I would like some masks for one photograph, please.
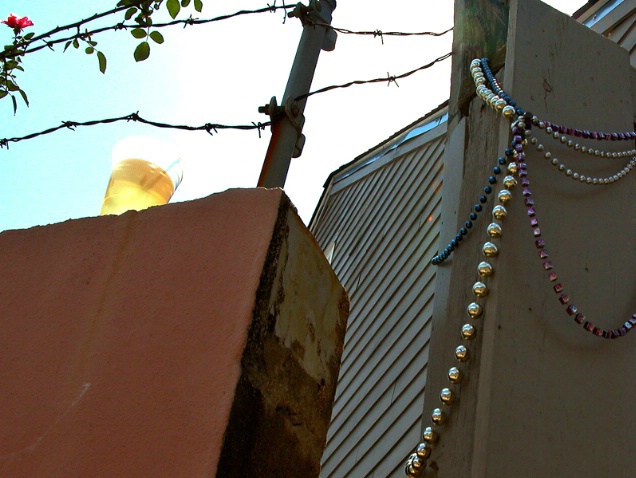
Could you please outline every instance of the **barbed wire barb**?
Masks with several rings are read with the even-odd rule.
[[[140,116],[138,111],[125,116],[81,122],[69,121],[63,121],[61,125],[19,137],[0,139],[0,149],[9,148],[9,143],[22,141],[52,133],[64,128],[74,130],[80,126],[91,126],[99,124],[107,124],[122,121],[133,121],[160,128],[167,128],[194,131],[205,131],[211,135],[221,129],[252,130],[256,129],[261,139],[260,131],[272,125],[271,121],[263,123],[259,122],[253,122],[249,125],[228,125],[207,123],[201,126],[179,125],[148,120]],[[419,71],[427,69],[438,63],[451,57],[453,53],[449,52],[420,67],[398,75],[390,75],[387,71],[387,77],[377,78],[369,80],[357,80],[342,84],[328,86],[296,97],[294,101],[300,101],[314,95],[337,89],[345,88],[356,85],[385,82],[389,85],[394,82],[399,88],[397,80],[408,77]]]
[[[449,52],[420,67],[399,75],[370,79],[372,80],[357,80],[342,84],[328,86],[299,96],[295,98],[295,101],[300,101],[314,95],[324,93],[336,89],[348,88],[354,85],[358,85],[385,82],[395,82],[397,86],[397,80],[408,77],[415,73],[429,68],[436,64],[449,58],[452,56],[452,52]]]
[[[261,123],[256,123],[241,125],[231,125],[207,123],[199,126],[183,125],[160,122],[149,120],[141,117],[138,111],[124,116],[82,122],[72,121],[62,121],[59,126],[48,128],[44,130],[19,137],[6,138],[0,139],[0,149],[6,148],[9,149],[9,144],[27,140],[53,133],[62,129],[68,129],[75,132],[77,127],[92,126],[100,124],[107,124],[124,121],[129,122],[131,121],[141,123],[160,128],[165,128],[192,131],[204,131],[211,135],[222,129],[249,130],[258,130],[260,139],[260,131],[271,125],[271,122]]]
[[[288,7],[285,5],[285,0],[282,0],[282,7],[284,10],[284,15],[282,24],[286,24],[287,17],[288,17],[287,13],[287,9]],[[270,6],[268,2],[268,7],[270,7],[270,11],[275,14],[276,8],[276,1],[278,0],[274,0],[271,6]],[[289,8],[293,8],[294,7],[289,7]]]
[[[58,27],[53,30],[37,36],[22,45],[26,48],[24,54],[36,52],[44,48],[54,49],[53,45],[66,42],[84,36],[96,35],[111,30],[115,31],[138,28],[139,24],[120,22],[114,25],[95,29],[90,31],[86,29],[85,33],[81,34],[81,27],[98,18],[121,11],[121,8],[117,8],[63,27]],[[256,14],[284,10],[283,25],[288,17],[288,10],[298,7],[285,4],[284,0],[281,6],[277,6],[275,1],[263,8],[251,10],[243,10],[207,19],[194,18],[191,14],[188,18],[153,24],[153,28],[162,28],[182,24],[184,28],[192,25],[216,22],[233,18],[241,15]],[[379,29],[371,31],[358,31],[332,26],[327,23],[306,19],[311,25],[330,28],[340,33],[345,34],[380,37],[382,46],[384,43],[384,36],[428,36],[439,37],[453,31],[453,27],[441,32],[402,32],[396,31],[384,32]],[[47,40],[51,35],[74,28],[78,31],[75,35],[60,38]],[[43,41],[43,45],[29,47],[38,41]],[[0,59],[5,57],[0,51]]]
[[[367,30],[357,31],[339,27],[335,27],[327,23],[314,21],[312,19],[311,23],[316,26],[320,26],[332,29],[339,33],[343,34],[367,36],[380,37],[383,45],[384,43],[384,36],[399,36],[403,37],[416,36],[426,36],[439,37],[453,31],[453,26],[443,31],[439,32],[424,31],[422,32],[407,32],[393,31],[385,32],[379,29],[373,30]]]

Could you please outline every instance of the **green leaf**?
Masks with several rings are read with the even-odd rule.
[[[24,90],[20,89],[19,92],[21,95],[24,101],[28,108],[29,104],[28,98]]]
[[[9,91],[17,91],[20,89],[19,86],[14,83],[10,80],[9,80],[6,82],[7,88]]]
[[[99,66],[100,72],[104,74],[106,72],[107,64],[107,60],[105,56],[101,51],[97,51],[97,57],[99,62]]]
[[[95,41],[89,40],[85,41],[91,46],[95,47],[96,45],[97,47],[97,42]]]
[[[141,39],[146,37],[147,35],[146,31],[140,28],[136,28],[132,30],[131,31],[132,36],[138,39]]]
[[[64,50],[63,48],[64,53],[68,48],[71,45],[72,41],[68,41],[65,45]]]
[[[79,42],[77,38],[75,38],[72,43],[74,48],[77,49],[79,48]]]
[[[36,34],[32,32],[30,33],[29,33],[24,36],[24,40],[28,41],[29,40]]]
[[[11,97],[13,105],[13,109],[14,115],[16,114],[17,110],[17,102],[15,96],[12,95]]]
[[[189,6],[191,0],[181,0],[181,6],[185,8],[185,7]]]
[[[149,43],[146,41],[141,43],[137,46],[137,47],[134,52],[134,59],[138,62],[146,60],[149,56],[150,52],[150,47]]]
[[[149,34],[150,38],[158,44],[162,44],[164,42],[164,38],[160,32],[158,31],[154,31]]]
[[[167,4],[166,5],[169,13],[172,18],[175,19],[179,12],[181,7],[179,1],[180,0],[167,0]]]
[[[133,7],[127,10],[125,14],[125,20],[130,20],[137,10],[137,8]]]
[[[8,95],[8,91],[4,90],[0,90],[0,99],[1,99],[7,96]]]
[[[85,49],[86,54],[93,54],[95,50],[94,49],[92,46],[90,46]]]
[[[194,7],[197,12],[201,12],[203,7],[203,5],[202,0],[194,0]]]

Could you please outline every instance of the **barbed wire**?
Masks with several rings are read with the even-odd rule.
[[[179,125],[153,121],[145,119],[136,112],[125,116],[81,122],[69,121],[63,121],[60,125],[23,136],[0,139],[0,149],[9,147],[9,143],[22,141],[49,134],[64,129],[74,129],[80,126],[91,126],[99,124],[106,124],[124,121],[130,121],[137,122],[160,128],[167,128],[194,131],[205,131],[211,135],[223,129],[248,130],[257,130],[260,138],[260,131],[272,125],[271,121],[254,123],[247,125],[231,125],[207,123],[199,126]],[[393,76],[388,74],[386,78],[376,78],[368,80],[356,80],[344,84],[332,85],[296,97],[295,101],[300,101],[309,97],[336,89],[347,88],[354,85],[358,85],[385,82],[389,85],[394,82],[398,87],[397,80],[411,76],[415,73],[429,68],[438,63],[451,57],[453,53],[449,52],[422,66],[402,74]]]
[[[354,35],[380,37],[382,44],[384,44],[384,36],[397,36],[401,37],[420,36],[428,36],[437,37],[442,36],[452,31],[453,31],[453,26],[441,32],[432,32],[428,31],[420,32],[409,32],[391,31],[385,32],[379,29],[371,31],[356,31],[332,26],[326,23],[318,22],[311,22],[312,25],[326,27],[330,28],[342,34],[347,34]]]
[[[342,84],[327,86],[299,96],[295,98],[296,101],[300,101],[314,95],[327,92],[336,89],[347,88],[354,85],[358,85],[375,83],[386,82],[388,87],[391,83],[395,83],[399,87],[396,80],[405,78],[412,75],[417,72],[427,69],[438,63],[452,57],[452,52],[449,52],[424,65],[400,75],[391,75],[387,72],[387,77],[377,78],[369,80],[357,80]]]
[[[53,49],[54,45],[70,41],[78,37],[87,37],[109,31],[140,28],[139,24],[121,22],[111,26],[88,30],[84,33],[79,33],[80,27],[97,19],[125,10],[128,7],[119,7],[61,27],[57,27],[50,31],[37,36],[27,42],[28,46],[40,40],[44,44],[26,49],[24,54],[38,51],[47,48]],[[273,13],[279,10],[285,10],[284,24],[287,17],[287,10],[295,8],[297,6],[286,5],[284,1],[282,6],[277,6],[275,0],[272,5],[268,4],[263,8],[251,10],[241,10],[230,14],[226,14],[207,19],[194,18],[191,14],[189,18],[153,24],[152,28],[163,28],[182,24],[184,26],[212,23],[233,18],[239,16],[264,13],[268,12]],[[420,32],[383,31],[379,29],[371,30],[356,31],[340,27],[335,27],[327,23],[314,21],[309,19],[308,21],[311,25],[329,28],[343,34],[379,37],[384,45],[384,36],[399,36],[403,37],[418,36],[429,36],[438,37],[446,34],[453,30],[453,27],[441,32],[432,32],[428,31]],[[75,34],[52,40],[45,39],[59,32],[76,28],[79,31]],[[0,51],[0,58],[4,58],[4,54]]]
[[[192,131],[204,131],[211,135],[218,133],[218,130],[234,129],[235,130],[257,130],[260,139],[261,131],[272,124],[268,122],[263,123],[259,122],[248,125],[232,125],[208,123],[199,126],[181,125],[148,120],[140,116],[138,112],[127,115],[111,118],[81,122],[71,121],[64,121],[58,126],[49,128],[38,132],[25,135],[26,136],[0,139],[0,149],[5,148],[9,149],[9,143],[13,143],[22,141],[49,134],[64,129],[69,129],[74,131],[76,127],[87,126],[91,126],[99,124],[107,124],[124,121],[129,122],[131,121],[141,123],[160,128],[165,128]]]

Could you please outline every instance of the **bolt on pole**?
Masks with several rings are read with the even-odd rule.
[[[327,26],[331,24],[332,13],[336,6],[336,0],[311,0],[308,7],[299,3],[288,15],[300,18],[303,25],[303,30],[288,80],[281,105],[277,105],[274,97],[268,106],[259,108],[260,111],[269,115],[272,121],[272,134],[258,183],[258,187],[283,187],[286,179],[292,157],[300,157],[305,139],[302,131],[306,98],[296,101],[297,98],[309,93],[315,70],[321,50],[331,51],[335,48],[336,32]]]

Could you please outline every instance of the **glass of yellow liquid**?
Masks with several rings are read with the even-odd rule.
[[[132,136],[124,139],[117,143],[113,149],[113,167],[111,177],[103,201],[100,215],[121,214],[129,210],[139,211],[152,206],[167,204],[182,180],[183,172],[181,160],[173,147],[167,143],[150,137]]]

